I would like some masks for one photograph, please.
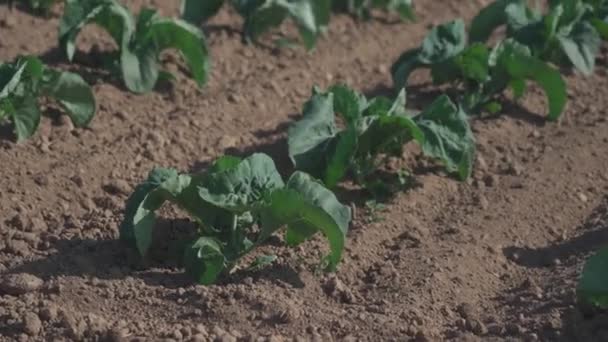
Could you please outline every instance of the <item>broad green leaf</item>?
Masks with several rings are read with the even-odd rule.
[[[412,140],[420,141],[424,141],[424,135],[418,126],[411,117],[403,115],[383,115],[375,118],[359,138],[359,146],[357,152],[357,158],[364,158],[367,156],[374,156],[380,153],[389,153],[395,150],[395,147],[400,148],[405,143]]]
[[[340,114],[345,119],[347,123],[351,125],[355,123],[357,119],[361,116],[362,108],[365,104],[365,98],[348,87],[341,85],[337,85],[329,88],[327,92],[333,94],[333,104],[334,112]]]
[[[14,124],[18,142],[21,142],[32,136],[38,128],[40,122],[41,116],[36,99],[30,94],[26,94],[24,97],[16,99],[12,104],[12,111],[8,114],[12,116],[12,119]]]
[[[60,47],[66,54],[69,60],[72,61],[75,51],[75,40],[81,29],[89,23],[94,23],[106,29],[121,49],[127,46],[132,35],[135,29],[135,20],[129,11],[125,7],[115,0],[66,0],[64,12],[60,22],[59,33],[59,41]]]
[[[608,22],[604,20],[596,18],[592,18],[590,22],[601,36],[604,40],[608,39]]]
[[[134,191],[128,199],[126,203],[124,218],[119,229],[121,241],[122,240],[128,243],[133,247],[136,247],[135,242],[134,227],[134,218],[139,208],[142,204],[148,194],[161,185],[165,180],[172,179],[179,177],[177,171],[173,169],[157,168],[150,172],[146,180],[137,186]]]
[[[444,61],[461,53],[465,49],[467,39],[466,34],[464,21],[462,19],[458,19],[436,27],[435,26],[423,41],[418,59],[422,63],[429,64],[433,64]]]
[[[309,173],[317,177],[321,178],[325,169],[325,162],[326,152],[329,147],[332,140],[337,135],[337,129],[335,125],[333,93],[327,94],[315,94],[304,106],[302,119],[293,124],[289,129],[288,134],[288,149],[289,155],[296,168]]]
[[[121,51],[121,67],[123,79],[127,88],[132,91],[138,93],[143,93],[151,91],[155,86],[159,76],[158,54],[156,49],[151,46],[137,51],[131,51],[130,48],[126,48]]]
[[[588,259],[584,267],[577,289],[577,296],[580,302],[598,307],[602,309],[608,309],[608,248],[603,248]]]
[[[146,255],[152,243],[153,232],[156,221],[155,216],[155,211],[159,209],[166,201],[171,201],[175,202],[177,197],[191,184],[191,178],[187,175],[179,175],[176,177],[172,177],[165,180],[156,188],[149,192],[140,204],[136,211],[132,221],[136,247],[142,256]]]
[[[501,68],[513,79],[522,79],[531,80],[537,83],[544,91],[547,97],[549,104],[549,112],[548,119],[553,120],[558,119],[564,109],[567,99],[566,85],[558,71],[550,67],[543,62],[525,53],[526,49],[519,44],[508,40],[502,43],[502,46],[495,50],[499,52],[493,52],[497,57],[496,64]]]
[[[14,65],[6,63],[7,64],[0,64],[0,99],[8,97],[17,87],[21,81],[21,78],[26,66],[25,62],[17,67],[14,66]]]
[[[248,40],[257,41],[258,37],[272,28],[280,26],[283,21],[288,17],[288,10],[282,6],[278,5],[275,1],[267,1],[264,5],[247,15],[244,26],[245,36]]]
[[[568,57],[572,64],[581,72],[585,75],[591,75],[595,66],[595,60],[600,48],[601,39],[595,28],[588,23],[584,22],[576,25],[570,35],[557,37],[564,52]]]
[[[489,76],[489,57],[490,53],[488,49],[484,44],[475,43],[466,48],[463,53],[456,58],[456,62],[463,76],[467,79],[474,80],[481,83],[486,82]]]
[[[492,2],[487,6],[480,10],[471,23],[469,31],[469,37],[471,42],[486,42],[494,31],[499,27],[506,24],[507,20],[505,12],[507,6],[512,3],[522,3],[522,0],[497,0]]]
[[[200,197],[206,201],[218,207],[239,213],[249,211],[251,207],[267,193],[275,189],[283,188],[284,184],[282,179],[276,168],[273,160],[265,154],[255,154],[245,159],[235,167],[216,173],[209,174],[205,181],[198,188]]]
[[[398,59],[391,67],[391,73],[394,85],[394,88],[398,89],[403,88],[407,85],[407,82],[411,73],[416,69],[420,67],[424,66],[419,59],[420,49],[415,49],[407,51],[401,55]]]
[[[184,21],[178,19],[164,18],[157,18],[151,23],[148,35],[154,42],[159,52],[165,49],[176,49],[183,55],[188,65],[194,79],[200,87],[206,83],[210,67],[209,64],[209,56],[204,36],[201,30],[194,26]]]
[[[181,5],[181,18],[191,23],[192,24],[197,25],[208,20],[210,18],[216,14],[224,3],[224,0],[182,0]]]
[[[452,103],[448,97],[444,95],[436,100],[424,111],[414,119],[424,134],[424,139],[420,144],[425,155],[441,160],[448,171],[457,173],[461,180],[467,179],[471,173],[475,150],[475,141],[468,122],[466,113]]]
[[[81,127],[87,126],[92,119],[95,113],[95,100],[91,89],[87,83],[78,75],[70,72],[60,72],[52,70],[47,70],[43,87],[44,94],[58,100],[67,111],[69,116],[76,126]]]
[[[285,189],[276,190],[270,194],[268,201],[270,205],[262,211],[263,228],[266,226],[265,222],[271,222],[270,226],[274,227],[279,223],[287,225],[286,240],[289,245],[296,245],[311,237],[315,233],[319,231],[325,235],[329,242],[331,252],[327,258],[328,270],[334,270],[340,261],[351,216],[350,208],[339,203],[334,194],[313,178],[303,172],[295,172],[287,182]]]
[[[323,179],[326,186],[332,188],[345,176],[357,151],[358,139],[357,131],[353,128],[349,128],[339,133],[333,141],[333,146],[328,149],[328,153],[326,154],[327,164]]]
[[[214,283],[225,268],[226,261],[222,252],[221,243],[212,238],[206,237],[200,237],[187,247],[184,253],[184,265],[187,274],[194,278],[197,283],[206,285]]]

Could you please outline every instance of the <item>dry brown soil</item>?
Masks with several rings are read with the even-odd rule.
[[[213,72],[208,86],[198,90],[172,55],[166,57],[166,67],[178,74],[177,81],[143,97],[127,93],[118,82],[96,68],[65,64],[55,47],[59,10],[47,20],[0,5],[0,61],[24,54],[41,54],[51,65],[79,70],[93,84],[100,110],[89,129],[75,129],[52,109],[36,137],[22,144],[14,144],[3,127],[0,149],[0,283],[0,341],[104,340],[331,341],[436,341],[443,340],[476,341],[608,341],[607,318],[582,316],[575,304],[575,286],[584,258],[608,240],[608,127],[607,116],[608,96],[607,59],[601,59],[595,76],[568,75],[569,101],[567,113],[559,123],[544,122],[545,104],[542,94],[536,89],[519,104],[507,104],[501,117],[472,120],[480,151],[473,180],[462,184],[440,172],[411,149],[407,157],[390,165],[394,169],[404,167],[413,170],[418,186],[401,193],[382,208],[365,206],[366,194],[355,190],[342,190],[341,200],[357,206],[344,259],[335,275],[315,273],[317,258],[325,246],[320,238],[292,251],[281,247],[279,236],[267,247],[279,254],[278,262],[264,270],[240,270],[213,286],[195,286],[176,267],[154,261],[144,266],[116,240],[125,199],[153,166],[173,166],[185,171],[199,169],[214,158],[225,153],[267,152],[276,158],[283,172],[289,172],[285,143],[286,127],[295,119],[312,86],[342,82],[373,95],[391,88],[388,67],[402,51],[418,44],[429,26],[457,17],[469,18],[485,3],[480,0],[418,0],[418,22],[408,24],[379,12],[373,20],[363,23],[338,15],[314,52],[297,49],[276,49],[268,37],[261,47],[242,45],[239,32],[240,18],[226,9],[205,28],[213,58]],[[112,48],[108,35],[89,27],[79,40],[80,50]],[[433,92],[423,71],[409,93],[411,107],[420,108]],[[168,210],[163,228],[172,231],[187,227],[180,214]],[[161,8],[165,14],[177,14],[178,0],[158,0],[145,3]],[[129,1],[135,9],[145,1]],[[87,63],[88,54],[78,58]]]

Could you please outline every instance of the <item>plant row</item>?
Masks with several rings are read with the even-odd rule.
[[[590,75],[594,69],[602,38],[608,37],[608,0],[550,0],[547,10],[531,8],[526,0],[497,0],[481,10],[468,29],[460,19],[434,27],[418,48],[404,52],[391,67],[397,97],[393,100],[383,97],[370,99],[340,84],[323,91],[316,88],[304,106],[301,119],[291,126],[288,133],[288,153],[297,171],[285,182],[268,156],[258,153],[244,159],[221,157],[206,171],[194,174],[181,174],[171,169],[155,169],[128,200],[125,219],[121,226],[121,238],[145,256],[153,245],[154,213],[165,202],[171,202],[187,212],[198,225],[196,235],[184,243],[182,264],[199,283],[211,283],[238,265],[239,260],[284,226],[286,244],[296,245],[321,232],[329,242],[331,253],[322,261],[326,269],[334,271],[341,258],[351,217],[350,209],[340,203],[331,190],[347,176],[373,193],[377,184],[375,173],[385,157],[402,155],[404,145],[410,142],[418,144],[423,154],[440,162],[448,172],[463,180],[471,174],[475,151],[475,142],[468,123],[468,115],[500,112],[508,89],[516,100],[525,94],[528,81],[534,82],[547,94],[548,120],[557,120],[564,110],[567,99],[566,85],[559,71],[573,68],[584,75]],[[127,88],[135,92],[152,90],[158,79],[171,77],[159,69],[159,53],[166,48],[175,48],[183,54],[197,83],[204,84],[209,70],[208,54],[203,33],[188,21],[199,24],[214,16],[226,1],[183,1],[182,13],[186,21],[161,17],[153,10],[143,9],[136,18],[116,0],[67,0],[60,26],[60,45],[70,60],[74,57],[76,36],[85,25],[94,23],[106,29],[117,43],[119,50],[107,58],[107,67],[120,72]],[[48,97],[58,100],[78,126],[86,125],[93,116],[95,105],[91,90],[78,75],[48,69],[36,58],[26,57],[0,66],[0,119],[12,120],[19,140],[32,135],[40,119],[36,98]],[[263,33],[289,19],[294,21],[306,46],[312,48],[327,26],[331,11],[344,11],[365,17],[373,7],[396,10],[404,17],[411,17],[411,1],[385,0],[357,1],[287,0],[243,1],[230,0],[229,4],[244,17],[244,37],[253,42]],[[608,254],[604,250],[589,260],[578,288],[579,301],[604,308],[608,307]],[[447,92],[419,113],[406,110],[405,92],[411,73],[420,68],[429,69],[434,85],[449,85]],[[255,262],[272,261],[269,256]],[[504,27],[502,36],[494,33]]]

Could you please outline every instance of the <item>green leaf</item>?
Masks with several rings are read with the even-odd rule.
[[[420,49],[415,49],[404,52],[398,59],[391,67],[391,73],[394,85],[394,88],[398,89],[403,88],[407,85],[407,82],[411,73],[416,69],[424,66],[419,59]]]
[[[250,210],[251,206],[264,197],[265,194],[275,189],[282,188],[284,185],[283,181],[275,166],[274,161],[266,155],[258,153],[246,158],[235,167],[216,173],[209,174],[203,183],[198,188],[199,196],[206,201],[218,207],[231,211],[242,213]]]
[[[149,29],[148,35],[154,42],[158,53],[165,49],[177,49],[184,57],[188,65],[194,79],[200,87],[206,83],[210,67],[208,51],[203,33],[200,29],[182,20],[169,18],[155,18],[152,22]]]
[[[495,48],[492,54],[496,56],[496,65],[502,69],[513,79],[523,79],[535,81],[544,91],[547,97],[549,104],[549,120],[554,120],[558,119],[564,109],[567,99],[566,85],[558,71],[550,67],[543,62],[529,55],[525,47],[513,41],[507,40]]]
[[[271,193],[268,202],[271,204],[262,211],[262,221],[264,226],[276,227],[278,223],[287,224],[286,240],[289,245],[296,245],[306,240],[320,230],[329,241],[331,253],[326,258],[328,270],[334,270],[340,261],[351,216],[350,208],[339,203],[334,194],[320,183],[305,173],[295,172],[287,182],[285,189],[277,190]]]
[[[487,81],[490,72],[488,63],[490,52],[485,45],[478,43],[474,43],[465,49],[462,54],[456,57],[456,63],[463,77],[482,83]]]
[[[213,238],[205,237],[200,237],[187,247],[184,253],[184,264],[186,273],[193,277],[197,283],[206,285],[214,283],[225,268],[226,261],[222,252],[221,243]]]
[[[439,159],[442,161],[448,171],[457,173],[461,180],[467,179],[471,174],[475,151],[475,141],[468,122],[466,113],[452,103],[448,97],[444,95],[436,100],[424,111],[415,118],[415,121],[424,133],[424,139],[421,143],[422,150],[425,155]]]
[[[329,88],[327,93],[333,93],[333,104],[334,112],[341,114],[349,125],[353,125],[361,115],[362,108],[366,102],[364,97],[346,86],[340,85],[336,85]]]
[[[327,160],[327,164],[323,179],[326,186],[332,188],[345,176],[357,151],[358,141],[357,131],[351,128],[343,131],[338,134],[334,140],[334,146],[330,147],[326,156]]]
[[[120,236],[121,240],[126,242],[133,247],[136,247],[136,240],[134,226],[134,219],[140,206],[141,206],[148,194],[157,188],[165,181],[169,179],[175,179],[179,176],[175,169],[156,168],[150,172],[146,180],[142,183],[138,185],[132,195],[127,199],[124,218],[119,228]]]
[[[600,48],[601,39],[598,33],[591,24],[584,22],[574,25],[574,28],[570,35],[566,36],[561,36],[558,38],[561,46],[564,52],[568,57],[572,64],[581,72],[585,75],[591,75],[595,66],[595,60]]]
[[[581,303],[598,307],[602,309],[608,309],[608,248],[603,248],[588,259],[584,267],[577,289],[577,297]]]
[[[421,46],[421,49],[418,58],[421,63],[428,64],[433,64],[441,62],[460,54],[465,48],[467,41],[464,21],[462,19],[458,19],[433,28],[424,40]]]
[[[116,0],[66,0],[64,12],[60,22],[59,33],[59,43],[60,47],[66,54],[69,60],[72,61],[75,51],[75,40],[81,29],[89,23],[94,23],[106,29],[121,49],[125,48],[130,42],[130,38],[135,30],[135,20],[129,11]]]
[[[334,101],[332,92],[327,94],[315,94],[304,106],[302,119],[293,124],[289,129],[288,134],[288,152],[291,159],[297,169],[310,173],[316,177],[321,178],[324,173],[326,152],[337,133],[337,129],[335,125],[334,109],[333,105]]]
[[[34,135],[40,123],[40,117],[41,115],[35,98],[30,94],[26,94],[24,97],[16,99],[12,104],[13,105],[12,109],[9,113],[12,117],[15,128],[15,133],[17,136],[17,141],[21,142]]]
[[[67,111],[73,123],[78,127],[83,127],[88,125],[92,119],[95,113],[95,99],[92,91],[88,84],[79,75],[69,72],[63,72],[51,70],[46,70],[45,75],[45,81],[43,87],[45,95],[53,98],[59,102]]]
[[[14,65],[6,63],[7,64],[0,64],[0,99],[6,98],[12,93],[13,93],[21,81],[22,75],[24,71],[27,64],[25,63],[21,64],[17,67]]]
[[[486,42],[494,31],[499,27],[506,24],[507,20],[505,12],[507,6],[513,3],[522,3],[522,0],[498,0],[492,2],[481,10],[478,13],[472,21],[469,31],[470,42]]]
[[[216,14],[224,3],[224,0],[182,0],[181,5],[181,17],[192,24],[197,25],[208,20]]]

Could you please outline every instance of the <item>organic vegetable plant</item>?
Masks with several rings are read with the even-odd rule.
[[[437,84],[450,83],[462,91],[460,102],[467,113],[477,113],[485,109],[494,112],[500,110],[500,105],[496,98],[508,88],[512,90],[516,98],[522,97],[526,90],[526,81],[534,81],[543,89],[548,99],[549,112],[548,119],[555,120],[561,115],[567,99],[566,86],[559,72],[531,54],[530,48],[510,38],[500,41],[491,49],[480,43],[468,44],[464,22],[459,19],[432,29],[419,48],[408,51],[401,55],[391,68],[392,74],[396,89],[405,86],[412,71],[419,68],[430,69],[433,82]]]
[[[312,49],[315,45],[319,35],[326,31],[329,22],[332,9],[346,12],[363,17],[369,17],[371,8],[380,8],[397,12],[404,18],[412,18],[412,0],[280,0],[182,0],[182,18],[194,24],[199,24],[214,16],[227,1],[244,19],[243,31],[246,40],[255,42],[260,35],[271,29],[279,26],[288,18],[296,23],[302,40],[307,49]]]
[[[138,186],[127,202],[125,217],[120,229],[121,238],[145,256],[152,245],[152,236],[155,223],[155,211],[168,201],[186,211],[199,226],[197,237],[188,244],[183,255],[183,262],[187,272],[200,283],[207,284],[214,282],[221,274],[229,272],[243,256],[249,253],[282,227],[286,226],[285,241],[290,245],[297,245],[319,232],[324,234],[330,244],[330,254],[323,260],[327,270],[334,270],[340,261],[351,216],[350,209],[339,203],[334,194],[313,178],[303,172],[296,172],[284,183],[271,158],[263,154],[254,154],[248,158],[224,157],[219,159],[205,172],[194,174],[180,174],[174,169],[154,169],[146,181]]]
[[[94,23],[107,30],[119,47],[119,52],[113,55],[113,67],[120,68],[126,87],[133,92],[142,93],[152,90],[160,76],[166,74],[161,74],[159,63],[159,55],[163,50],[172,48],[180,51],[189,66],[192,76],[200,87],[205,84],[209,70],[209,59],[205,39],[201,30],[180,19],[165,18],[158,15],[155,10],[147,9],[142,9],[136,20],[126,7],[122,5],[116,0],[67,0],[64,14],[60,22],[59,37],[60,45],[71,62],[75,52],[75,41],[82,28],[88,24]]]
[[[544,16],[541,10],[530,8],[526,0],[497,0],[481,10],[472,23],[470,31],[471,42],[485,42],[497,28],[506,25],[506,36],[527,47],[532,55],[544,61],[552,62],[557,65],[573,66],[582,73],[586,75],[592,74],[601,42],[600,31],[606,36],[608,25],[604,20],[606,16],[606,5],[604,1],[590,0],[549,0],[549,10]]]
[[[587,306],[596,307],[603,309],[608,309],[608,248],[603,248],[590,258],[585,264],[577,290],[577,296],[580,303]]]
[[[288,133],[288,143],[289,155],[297,169],[305,171],[323,180],[328,187],[333,187],[351,171],[358,183],[365,184],[366,178],[374,172],[380,155],[401,155],[403,145],[410,141],[416,141],[421,147],[424,154],[441,160],[449,172],[454,172],[462,179],[466,179],[470,174],[475,151],[475,142],[464,112],[450,101],[447,96],[441,96],[422,112],[416,115],[409,114],[405,108],[405,91],[401,91],[396,99],[392,101],[384,97],[377,97],[370,100],[350,89],[344,86],[333,86],[326,93],[315,89],[312,97],[304,106],[302,119],[291,126]],[[336,121],[335,112],[340,115],[340,122]]]
[[[33,135],[37,129],[41,118],[41,114],[38,103],[40,97],[55,99],[65,110],[75,126],[82,127],[87,126],[95,114],[95,101],[91,88],[79,75],[69,72],[56,70],[46,67],[37,57],[21,57],[10,63],[0,63],[0,122],[7,120],[13,124],[18,141],[22,141]]]
[[[309,49],[313,48],[319,35],[324,32],[329,22],[331,7],[331,2],[327,0],[215,0],[209,1],[201,0],[182,0],[182,18],[194,24],[200,24],[215,15],[225,2],[229,2],[244,19],[243,29],[246,40],[255,42],[259,36],[272,28],[280,26],[288,18],[292,19],[297,25],[303,43]]]

